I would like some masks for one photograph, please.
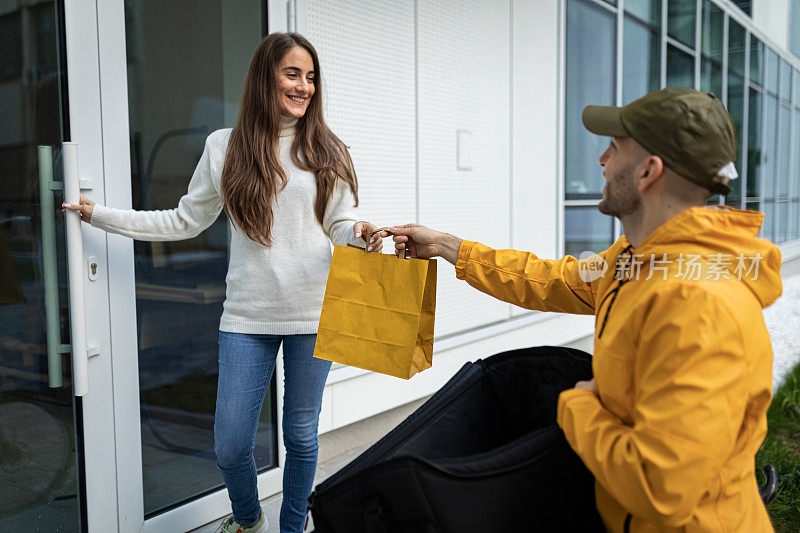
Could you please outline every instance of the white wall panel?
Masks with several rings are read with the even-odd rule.
[[[508,0],[427,0],[418,2],[417,11],[419,186],[419,223],[496,247],[508,247],[510,242],[510,4]],[[436,335],[441,336],[509,318],[509,306],[474,290],[464,282],[455,279],[453,267],[445,264],[439,270],[437,301]],[[472,131],[473,171],[457,170],[456,143],[458,129]]]
[[[559,9],[558,2],[530,2],[526,0],[514,0],[513,5],[512,143],[512,214],[512,248],[531,251],[543,258],[555,258],[558,250],[559,182],[558,146],[559,126],[558,111]],[[514,317],[529,311],[514,306],[511,311]]]
[[[414,64],[414,3],[407,0],[307,0],[307,36],[318,51],[322,73],[326,122],[350,149],[359,181],[360,217],[380,225],[391,225],[413,222],[416,210]],[[386,251],[393,249],[391,242],[386,241]]]

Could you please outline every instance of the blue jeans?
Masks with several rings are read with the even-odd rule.
[[[283,427],[286,456],[283,475],[283,501],[280,516],[280,533],[301,533],[307,509],[307,499],[312,489],[318,454],[318,422],[324,386],[331,362],[313,358],[316,335],[257,335],[219,332],[219,373],[214,430],[214,452],[230,496],[234,518],[239,524],[250,525],[259,520],[260,506],[257,490],[256,468],[253,452],[258,422],[264,397],[274,369],[279,345],[283,343],[285,385],[283,415]]]

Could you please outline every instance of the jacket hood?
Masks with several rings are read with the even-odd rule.
[[[649,255],[667,253],[670,258],[683,253],[702,255],[707,262],[710,256],[721,254],[731,262],[724,267],[730,272],[731,279],[741,280],[758,299],[763,307],[767,307],[781,295],[782,289],[780,274],[781,260],[780,250],[774,243],[757,237],[763,221],[764,213],[734,209],[726,206],[693,207],[674,217],[656,229],[635,249],[635,253]],[[746,276],[735,272],[738,257],[746,258],[748,268],[754,260],[757,264],[757,276],[754,269]]]

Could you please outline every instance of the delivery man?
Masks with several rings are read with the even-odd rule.
[[[582,261],[570,256],[548,261],[528,252],[497,250],[414,224],[392,228],[397,253],[407,247],[410,257],[425,258],[440,256],[454,264],[457,278],[494,297],[528,309],[595,315],[594,379],[561,393],[556,418],[569,443],[596,478],[596,503],[609,531],[772,531],[770,521],[757,489],[753,459],[767,431],[766,413],[771,397],[772,350],[761,311],[781,294],[780,253],[774,244],[756,237],[764,214],[703,205],[713,194],[729,192],[728,181],[737,177],[733,162],[738,151],[732,119],[715,95],[682,88],[667,88],[647,95],[623,107],[588,106],[582,120],[589,131],[612,138],[599,160],[606,182],[599,211],[620,219],[625,234],[607,250]]]

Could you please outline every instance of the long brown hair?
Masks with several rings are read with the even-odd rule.
[[[292,160],[298,168],[315,173],[317,189],[314,209],[317,220],[322,223],[326,207],[338,179],[342,179],[349,185],[358,204],[356,175],[351,158],[343,142],[333,134],[324,121],[322,103],[322,79],[317,52],[308,40],[296,33],[274,33],[265,37],[256,49],[246,78],[239,117],[230,137],[223,169],[221,186],[226,213],[250,239],[265,246],[272,245],[273,204],[278,192],[286,186],[288,177],[280,162],[279,139],[281,124],[281,109],[277,87],[277,70],[281,60],[287,52],[296,46],[304,48],[312,57],[315,75],[315,93],[310,101],[305,115],[298,120],[296,133],[291,148]]]

